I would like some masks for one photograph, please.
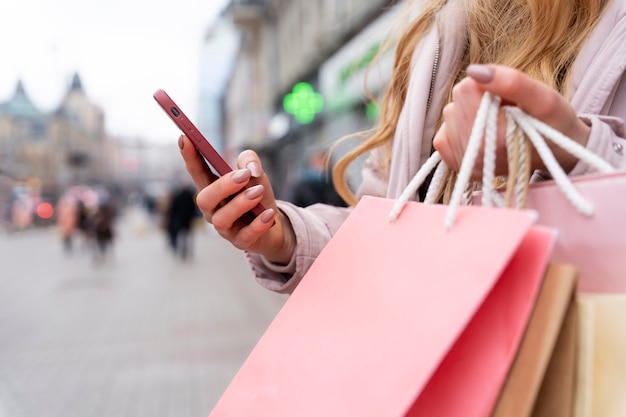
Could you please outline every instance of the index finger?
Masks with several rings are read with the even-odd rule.
[[[185,135],[181,135],[178,142],[181,154],[184,160],[186,168],[199,191],[202,190],[218,178],[219,178],[210,168],[189,139]]]
[[[466,73],[487,91],[502,98],[502,100],[518,107],[528,114],[542,120],[547,121],[559,113],[561,117],[564,109],[569,107],[566,100],[560,93],[550,86],[532,78],[518,70],[508,67],[496,65],[474,65],[467,66]]]

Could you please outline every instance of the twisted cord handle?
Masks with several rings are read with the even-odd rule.
[[[551,127],[527,114],[517,107],[503,106],[507,122],[506,138],[509,168],[515,168],[514,172],[510,172],[507,188],[514,187],[515,207],[522,208],[528,191],[529,141],[533,145],[556,184],[566,197],[578,211],[587,216],[593,215],[593,205],[582,197],[555,158],[544,137],[575,157],[591,166],[599,172],[608,173],[616,171],[610,164],[581,145]],[[483,182],[483,194],[481,204],[485,206],[504,206],[509,199],[502,199],[500,195],[494,188],[497,130],[497,122],[501,99],[486,92],[483,96],[474,123],[445,218],[445,227],[449,229],[453,225],[464,191],[468,186],[475,163],[484,138]],[[437,150],[423,165],[396,201],[389,215],[391,223],[396,220],[404,206],[416,192],[430,172],[437,166],[424,203],[433,203],[448,169]],[[528,140],[524,141],[524,133]]]
[[[441,157],[438,151],[435,151],[417,172],[411,181],[403,191],[396,201],[389,215],[390,222],[394,222],[397,218],[405,204],[408,202],[411,197],[415,195],[420,186],[424,181],[432,170],[440,163],[445,166],[445,163],[441,162]],[[429,190],[432,186],[432,182]]]

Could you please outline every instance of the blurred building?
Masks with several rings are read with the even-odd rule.
[[[53,112],[43,112],[36,107],[29,97],[22,82],[18,82],[13,96],[7,101],[0,104],[0,170],[19,181],[38,189],[42,194],[56,197],[63,189],[71,184],[101,182],[112,177],[112,162],[117,148],[108,139],[105,131],[103,111],[89,100],[84,90],[79,76],[75,73],[65,96],[58,107]]]
[[[169,142],[161,144],[150,143],[140,138],[125,138],[119,147],[120,159],[117,165],[118,169],[116,176],[120,185],[126,189],[131,190],[138,190],[142,188],[147,184],[153,182],[167,182],[185,172],[184,160],[179,155],[180,152],[176,141]]]
[[[198,127],[212,144],[219,153],[224,153],[224,97],[226,84],[231,74],[234,60],[239,44],[239,33],[229,18],[222,13],[207,31],[203,40],[200,59],[199,84],[199,106]]]
[[[376,117],[376,112],[365,92],[363,78],[366,68],[389,34],[392,24],[389,16],[397,14],[396,1],[389,0],[231,0],[223,15],[231,19],[240,34],[240,42],[232,72],[224,94],[224,144],[226,156],[234,159],[242,149],[251,148],[260,154],[279,198],[283,196],[300,171],[310,149],[324,147],[344,135],[371,127]],[[383,90],[389,75],[391,61],[382,59],[381,69],[374,77],[376,81],[368,86],[374,96]]]

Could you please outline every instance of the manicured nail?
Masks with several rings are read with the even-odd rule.
[[[495,69],[491,67],[484,65],[477,64],[473,64],[468,66],[466,71],[467,75],[475,80],[480,83],[487,84],[494,80],[493,79],[495,74]]]
[[[259,216],[260,220],[264,223],[269,223],[273,219],[275,214],[274,209],[270,209],[272,208],[266,210]]]
[[[233,181],[238,184],[245,182],[250,179],[250,170],[246,169],[240,169],[235,172],[232,177]]]
[[[183,135],[180,135],[178,141],[178,145],[181,151],[183,149],[184,145]]]
[[[246,190],[245,194],[246,198],[250,199],[251,200],[255,199],[262,195],[264,191],[264,186],[260,184],[252,187]]]
[[[259,164],[255,162],[251,162],[246,165],[246,168],[250,170],[252,177],[259,178],[262,174]]]

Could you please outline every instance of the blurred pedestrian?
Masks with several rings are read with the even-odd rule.
[[[165,227],[169,246],[175,255],[184,260],[189,258],[191,254],[192,234],[192,226],[194,218],[199,214],[195,202],[195,191],[191,185],[180,185],[173,188],[165,216]]]
[[[94,260],[97,262],[102,262],[108,257],[112,250],[115,234],[114,227],[114,223],[116,216],[116,207],[114,199],[107,190],[98,190],[98,200],[96,208],[89,219],[90,225],[93,235],[93,241],[95,245],[94,250]]]
[[[79,219],[79,206],[77,197],[67,194],[60,197],[56,207],[58,229],[62,240],[63,248],[66,253],[72,252],[73,248],[73,239],[78,227]]]
[[[300,207],[306,207],[317,203],[321,203],[336,206],[345,207],[346,203],[337,192],[332,181],[332,173],[327,167],[327,152],[323,150],[315,150],[310,154],[305,167],[298,181],[292,185],[287,197],[287,200]]]
[[[0,172],[0,232],[5,231],[8,227],[10,219],[11,200],[11,196],[13,188],[15,184],[15,180],[9,176]]]

